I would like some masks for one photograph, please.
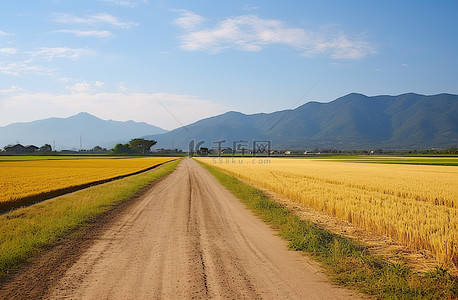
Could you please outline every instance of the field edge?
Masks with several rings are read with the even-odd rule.
[[[288,240],[288,247],[294,250],[301,251],[322,263],[330,277],[338,284],[355,289],[378,298],[390,298],[394,299],[403,298],[430,298],[453,299],[458,298],[458,277],[450,275],[446,269],[438,265],[435,270],[425,274],[415,273],[404,265],[390,263],[370,253],[367,247],[350,239],[324,230],[312,222],[302,220],[291,211],[274,201],[262,191],[221,170],[215,168],[203,162],[195,160],[206,169],[225,187],[250,209],[256,213],[262,220],[278,231],[280,236]]]
[[[147,188],[173,171],[183,159],[177,159],[163,164],[157,168],[141,173],[68,194],[0,215],[0,278],[2,282],[8,279],[9,275],[17,271],[29,261],[40,254],[43,250],[52,248],[55,244],[75,234],[80,235],[91,227],[95,220],[124,203],[139,197]]]
[[[8,201],[0,202],[0,214],[12,211],[19,208],[28,206],[50,199],[70,193],[74,192],[90,187],[102,184],[135,175],[152,170],[168,162],[180,159],[181,158],[176,158],[176,159],[160,163],[143,169],[126,174],[116,176],[109,178],[88,182],[81,184],[75,185],[53,190],[48,192],[44,192],[23,197],[14,200]]]

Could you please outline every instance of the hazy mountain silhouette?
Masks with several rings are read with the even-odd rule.
[[[458,142],[458,96],[449,94],[427,96],[410,93],[397,96],[378,96],[370,97],[360,94],[353,93],[327,103],[309,102],[295,109],[271,113],[246,115],[238,112],[231,112],[205,119],[160,135],[149,135],[145,137],[157,140],[157,147],[187,149],[190,140],[206,141],[205,147],[216,146],[212,142],[222,140],[228,141],[222,145],[232,147],[233,141],[244,140],[251,142],[255,140],[271,140],[273,148],[280,149],[335,148],[342,149],[377,148],[390,149],[424,149],[434,147],[443,147],[456,146]]]
[[[82,113],[66,118],[52,118],[25,123],[16,123],[0,128],[0,147],[19,142],[25,145],[30,144],[41,146],[46,143],[53,145],[55,140],[57,150],[74,148],[79,149],[81,136],[83,149],[89,149],[97,145],[110,148],[117,143],[124,143],[133,138],[142,137],[158,140],[156,148],[175,148],[187,150],[190,140],[205,141],[204,147],[216,146],[212,142],[226,140],[223,146],[232,147],[234,141],[245,140],[250,146],[253,141],[262,140],[270,140],[274,149],[310,149],[314,148],[327,149],[335,148],[342,149],[380,148],[385,149],[409,149],[444,148],[458,145],[458,95],[444,94],[427,96],[410,93],[397,96],[377,96],[371,97],[353,93],[327,103],[309,102],[293,110],[286,110],[267,114],[263,113],[248,115],[233,111],[199,121],[168,132],[156,126],[132,121],[123,122],[100,119],[87,113]]]
[[[109,120],[102,120],[90,114],[83,112],[67,118],[51,118],[25,123],[16,123],[6,126],[0,128],[0,148],[9,144],[15,144],[19,142],[25,145],[33,144],[39,147],[46,143],[53,146],[55,140],[57,150],[74,148],[79,149],[81,136],[83,149],[90,149],[97,145],[104,147],[112,147],[119,142],[127,142],[131,139],[150,134],[157,134],[167,132],[158,127],[141,122],[128,121],[124,122]]]

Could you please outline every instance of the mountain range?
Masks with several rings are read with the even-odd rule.
[[[45,144],[56,145],[57,150],[68,149],[80,149],[80,145],[83,149],[90,149],[96,146],[111,148],[118,143],[123,143],[127,142],[131,139],[150,134],[159,134],[167,132],[158,127],[145,123],[130,121],[123,122],[110,120],[102,120],[88,113],[83,112],[67,118],[50,118],[24,123],[16,123],[6,126],[0,128],[0,148],[9,144],[21,143],[25,145],[32,144],[39,147]]]
[[[157,140],[160,147],[188,149],[190,140],[205,141],[204,147],[216,147],[215,141],[227,140],[222,146],[232,147],[234,141],[245,140],[250,145],[255,140],[270,140],[273,149],[311,149],[315,148],[326,149],[361,149],[365,148],[382,149],[422,149],[456,146],[458,142],[458,95],[444,94],[428,96],[411,93],[397,96],[378,96],[370,97],[360,94],[353,93],[327,103],[309,102],[295,109],[276,112],[247,115],[233,111],[196,122],[160,135],[149,135],[144,138]]]
[[[117,143],[127,143],[130,139],[141,137],[158,141],[156,148],[167,148],[188,150],[190,141],[203,141],[202,147],[212,147],[217,145],[213,142],[225,140],[222,147],[233,147],[234,142],[244,140],[249,147],[254,141],[270,141],[273,149],[394,149],[419,149],[452,147],[458,145],[458,95],[442,94],[428,96],[411,93],[397,96],[369,96],[353,93],[327,103],[309,102],[295,109],[280,111],[271,113],[247,114],[232,111],[195,122],[168,132],[156,126],[132,121],[122,122],[100,119],[87,113],[81,113],[68,118],[52,118],[26,123],[16,123],[0,128],[0,146],[18,142],[40,146],[46,143],[53,145],[54,141],[58,150],[63,149],[80,148],[80,136],[83,149],[89,149],[97,145],[110,148]]]

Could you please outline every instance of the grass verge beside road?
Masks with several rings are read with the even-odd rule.
[[[458,299],[458,278],[449,274],[445,268],[439,266],[433,271],[423,274],[415,273],[403,265],[389,263],[371,254],[365,246],[349,239],[326,231],[318,227],[312,222],[302,220],[292,212],[272,200],[263,192],[223,172],[203,163],[199,162],[217,178],[219,182],[229,190],[252,210],[256,212],[262,220],[270,225],[279,232],[280,236],[288,240],[288,247],[294,250],[303,251],[322,263],[331,277],[338,283],[358,290],[381,299]]]
[[[0,216],[0,279],[26,261],[45,247],[70,234],[79,228],[88,224],[95,218],[106,212],[115,205],[133,197],[143,188],[173,171],[181,160],[175,160],[150,171],[121,179],[49,200],[32,206],[18,209]]]

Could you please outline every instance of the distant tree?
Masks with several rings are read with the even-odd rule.
[[[114,154],[131,154],[133,152],[129,145],[130,144],[118,144],[110,151]]]
[[[158,142],[154,140],[147,140],[140,138],[135,138],[137,139],[132,139],[129,143],[130,148],[134,151],[141,154],[145,154],[150,153],[150,148]]]
[[[445,151],[449,154],[458,154],[458,149],[456,147],[452,147],[448,149]]]
[[[101,147],[97,145],[98,146],[95,146],[92,150],[92,151],[97,152],[99,152],[103,150],[102,147]]]
[[[46,144],[42,146],[41,146],[39,150],[41,152],[51,152],[52,150],[52,149],[51,145],[47,144]]]
[[[205,147],[201,147],[198,152],[198,154],[203,155],[208,155],[209,153],[209,149]]]

